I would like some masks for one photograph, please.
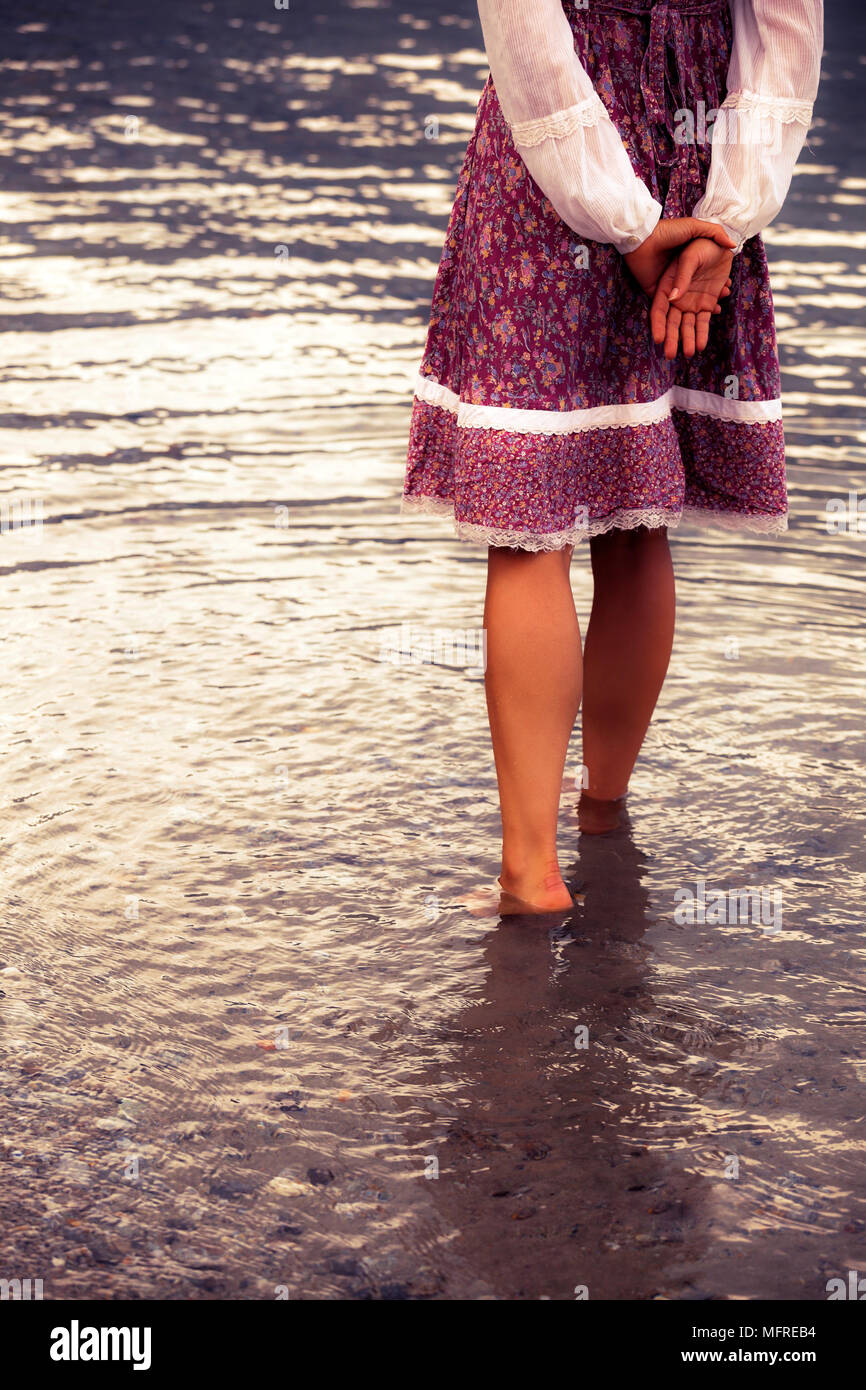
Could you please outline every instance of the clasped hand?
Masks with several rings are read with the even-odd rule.
[[[640,246],[624,258],[632,274],[651,301],[650,322],[655,344],[664,344],[665,357],[672,360],[680,347],[687,358],[706,348],[712,316],[721,312],[721,300],[730,294],[730,274],[735,244],[719,224],[695,218],[663,218]]]

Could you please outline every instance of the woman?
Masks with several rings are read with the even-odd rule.
[[[555,851],[558,806],[568,742],[582,696],[584,789],[578,809],[582,831],[614,828],[666,672],[673,640],[675,601],[667,528],[686,519],[761,533],[783,530],[787,523],[784,447],[773,309],[761,231],[781,208],[809,125],[819,75],[823,25],[822,0],[478,0],[490,70],[461,172],[435,285],[427,343],[415,389],[403,508],[453,512],[458,536],[488,546],[486,691],[502,814],[502,910],[554,911],[571,905]],[[568,574],[573,545],[588,537],[595,592],[583,655]]]

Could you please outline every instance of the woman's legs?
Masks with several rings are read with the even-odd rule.
[[[594,584],[594,594],[584,653],[585,670],[582,725],[583,733],[583,760],[588,777],[589,798],[611,801],[624,795],[667,671],[673,640],[675,616],[675,594],[673,570],[666,529],[642,529],[615,531],[591,539],[590,545]],[[606,829],[617,820],[606,817],[590,802],[581,816],[581,829]]]
[[[503,833],[501,884],[507,892],[544,910],[570,906],[572,900],[559,872],[556,839],[560,793],[569,740],[579,707],[581,678],[580,636],[569,576],[571,546],[559,551],[539,553],[490,548],[484,618],[487,646],[485,686],[500,798]]]
[[[559,873],[556,838],[560,793],[568,744],[581,699],[581,642],[569,576],[572,547],[558,552],[536,553],[490,548],[484,622],[487,638],[486,692],[503,822],[502,885],[509,893],[540,908],[568,907],[571,899]],[[583,761],[587,769],[589,801],[582,800],[580,822],[585,832],[611,829],[619,820],[611,803],[624,795],[667,671],[673,640],[675,612],[674,576],[665,528],[615,531],[590,540],[594,595],[584,654]]]

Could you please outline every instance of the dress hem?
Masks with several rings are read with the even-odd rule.
[[[454,505],[451,499],[422,494],[402,494],[400,511],[403,515],[418,513],[453,517],[457,538],[499,548],[521,549],[534,552],[557,550],[586,539],[618,529],[631,530],[641,526],[677,528],[682,521],[726,530],[762,534],[781,534],[788,529],[788,513],[748,513],[692,506],[675,509],[654,508],[620,509],[606,516],[590,519],[587,524],[544,533],[486,526],[459,520],[454,515]]]

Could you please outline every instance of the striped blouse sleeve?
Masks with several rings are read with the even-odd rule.
[[[809,126],[819,80],[823,38],[823,0],[730,0],[734,35],[728,73],[726,97],[714,120],[710,169],[705,192],[694,208],[694,215],[720,222],[737,242],[737,248],[771,222],[783,205]]]
[[[560,217],[580,236],[613,245],[623,254],[636,248],[651,233],[661,215],[661,206],[634,171],[622,141],[577,54],[570,25],[559,0],[477,0],[487,57],[499,103],[523,162]]]

